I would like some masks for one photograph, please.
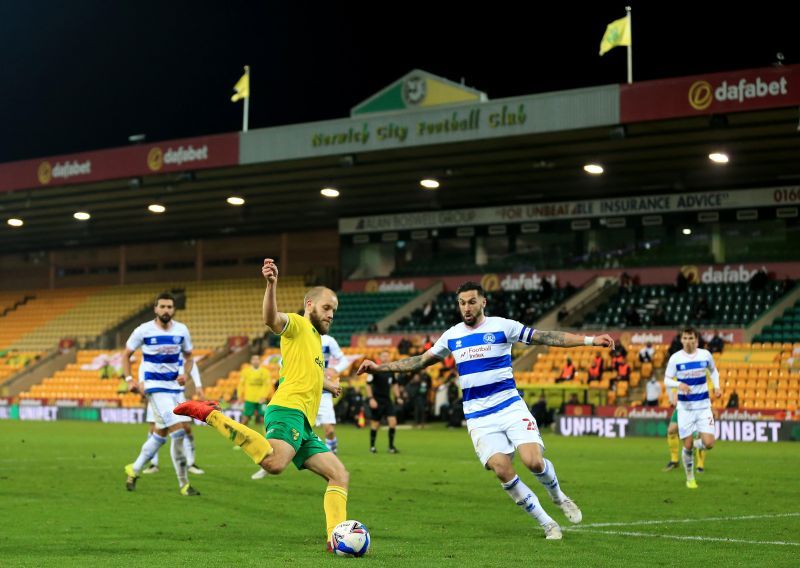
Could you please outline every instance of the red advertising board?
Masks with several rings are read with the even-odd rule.
[[[800,65],[792,65],[739,71],[633,83],[620,86],[620,119],[622,123],[638,122],[688,116],[716,114],[796,106],[800,104]]]
[[[235,133],[176,140],[119,148],[0,164],[0,192],[8,191],[78,184],[145,175],[238,165],[239,161],[239,135]]]
[[[747,282],[760,269],[765,269],[772,278],[781,279],[787,278],[800,279],[800,263],[796,262],[780,263],[713,265],[693,265],[645,268],[578,270],[562,270],[521,273],[480,274],[449,276],[435,276],[412,278],[386,278],[351,280],[343,282],[343,290],[347,292],[380,292],[421,291],[438,282],[443,282],[445,291],[455,291],[462,282],[469,280],[479,281],[488,292],[500,290],[511,291],[538,289],[545,278],[560,286],[570,285],[581,287],[597,276],[619,277],[624,271],[640,284],[670,284],[675,283],[678,272],[683,272],[692,283],[714,284]]]

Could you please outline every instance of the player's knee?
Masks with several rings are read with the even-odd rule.
[[[330,480],[329,481],[336,483],[345,488],[349,486],[349,481],[350,475],[348,470],[342,464],[334,471]]]
[[[272,475],[277,475],[284,471],[288,464],[278,460],[274,459],[275,455],[271,455],[264,459],[260,464],[263,469],[268,473]]]
[[[545,463],[543,457],[537,456],[529,459],[526,463],[526,465],[531,472],[536,473],[542,473],[545,468]]]
[[[715,444],[715,440],[713,439],[709,439],[711,440],[703,440],[703,444],[705,447],[705,449],[709,450],[713,448]]]

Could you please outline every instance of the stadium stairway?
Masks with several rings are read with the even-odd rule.
[[[437,296],[443,292],[443,282],[436,282],[418,295],[399,307],[395,310],[377,322],[377,327],[379,332],[387,332],[390,328],[398,323],[402,319],[406,317],[410,317],[415,310],[423,308],[428,301],[434,301]]]

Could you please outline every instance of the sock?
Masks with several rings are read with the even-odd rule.
[[[554,521],[542,508],[536,495],[520,480],[519,476],[515,476],[511,481],[501,484],[506,493],[529,515],[538,521],[541,526]]]
[[[185,431],[181,429],[174,432],[170,433],[171,443],[170,451],[173,463],[179,483],[179,487],[183,487],[188,484],[187,468],[187,464],[183,446],[185,435]]]
[[[684,448],[683,453],[683,458],[684,464],[687,480],[694,479],[693,462],[693,450]]]
[[[670,462],[674,463],[678,463],[679,459],[680,440],[678,433],[673,433],[675,434],[668,433],[667,438],[668,445],[670,453]]]
[[[144,466],[158,451],[161,446],[166,442],[166,438],[160,436],[152,432],[142,446],[140,453],[133,465],[134,472],[138,475]]]
[[[195,455],[194,438],[192,434],[187,433],[185,437],[183,442],[184,446],[184,451],[186,458],[187,464],[192,467],[195,463]]]
[[[326,518],[326,530],[327,528],[326,538],[329,538],[333,530],[338,524],[347,520],[347,498],[348,494],[346,489],[342,487],[333,485],[328,485],[324,495],[323,501]]]
[[[706,467],[706,451],[709,451],[707,450],[697,450],[697,468],[700,469],[705,469]]]
[[[554,502],[559,503],[566,498],[566,495],[561,491],[553,464],[545,458],[544,461],[545,466],[544,470],[540,473],[533,472],[537,479],[547,490]]]
[[[377,434],[377,430],[370,430],[370,447],[374,447]]]
[[[394,448],[394,442],[396,429],[394,428],[389,428],[388,432],[389,438],[389,448]]]
[[[334,439],[326,439],[326,444],[329,450],[333,452],[337,451],[338,445],[338,441],[336,437],[332,438]]]
[[[159,454],[157,450],[156,453],[151,457],[150,462],[152,466],[158,467],[159,465]]]
[[[257,432],[229,418],[219,411],[212,411],[206,419],[207,424],[211,426],[215,429],[222,435],[241,448],[256,464],[260,465],[261,461],[273,452],[273,449],[267,440]]]

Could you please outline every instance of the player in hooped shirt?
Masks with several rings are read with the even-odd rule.
[[[357,373],[381,371],[415,372],[439,362],[452,353],[456,361],[468,430],[481,463],[496,474],[508,495],[527,513],[541,524],[547,539],[557,540],[562,538],[561,528],[543,509],[538,499],[516,473],[510,459],[516,449],[522,462],[545,488],[553,502],[558,505],[571,522],[579,523],[583,516],[576,504],[562,492],[552,463],[543,456],[544,445],[535,420],[517,390],[512,371],[511,346],[517,342],[564,347],[592,345],[614,348],[614,340],[607,335],[585,337],[563,332],[536,330],[512,320],[484,315],[486,300],[483,288],[475,282],[465,282],[457,291],[459,309],[463,322],[448,329],[425,354],[381,365],[365,359]]]
[[[697,348],[698,332],[693,328],[689,327],[681,331],[682,349],[671,356],[668,362],[664,380],[666,388],[678,388],[677,415],[679,435],[684,447],[683,458],[688,488],[696,490],[697,486],[694,474],[693,449],[710,450],[715,444],[715,428],[707,381],[707,373],[709,374],[714,388],[714,397],[719,398],[721,394],[718,372],[711,354],[708,350]],[[696,431],[701,436],[693,441],[693,435]]]

